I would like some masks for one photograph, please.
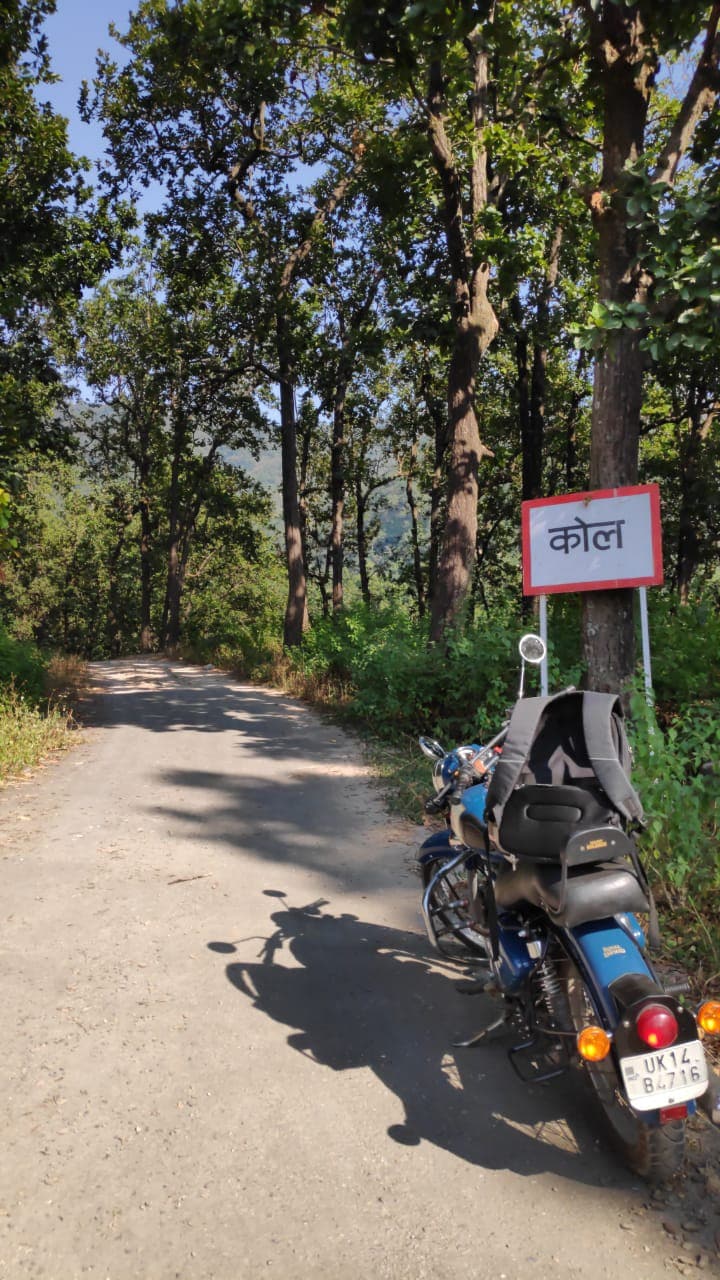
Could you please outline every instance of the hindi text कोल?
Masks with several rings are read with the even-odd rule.
[[[591,550],[606,551],[611,547],[613,538],[616,539],[617,549],[621,550],[623,546],[622,537],[622,527],[625,523],[625,519],[595,522],[584,521],[577,515],[571,525],[551,527],[546,531],[551,535],[549,545],[553,551],[561,551],[566,555],[582,546],[584,553]]]

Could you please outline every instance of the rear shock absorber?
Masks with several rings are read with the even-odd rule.
[[[546,955],[536,970],[535,976],[539,985],[542,999],[549,1014],[552,1026],[560,1030],[566,1030],[570,1025],[570,1012],[565,989],[553,960]]]

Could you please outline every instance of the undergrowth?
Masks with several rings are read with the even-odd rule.
[[[58,706],[43,707],[36,705],[14,687],[10,686],[0,690],[0,783],[38,764],[44,757],[68,747],[72,739],[72,718],[66,709]]]
[[[634,759],[633,780],[641,796],[647,823],[638,841],[655,885],[663,926],[663,946],[692,972],[700,987],[716,986],[720,980],[720,851],[718,847],[720,816],[720,716],[716,705],[699,703],[665,715],[663,726],[637,693],[633,700],[632,736]]]
[[[73,739],[74,722],[72,708],[84,686],[86,666],[80,659],[70,656],[56,656],[47,660],[32,643],[16,641],[0,626],[0,783],[38,765],[45,756],[68,748]]]

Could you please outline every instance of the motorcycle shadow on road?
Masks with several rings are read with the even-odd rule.
[[[429,960],[425,941],[417,934],[363,921],[351,914],[332,915],[324,898],[301,908],[285,906],[270,917],[276,927],[253,961],[233,960],[225,970],[232,985],[270,1018],[293,1029],[286,1042],[292,1049],[335,1071],[368,1067],[402,1103],[406,1120],[387,1129],[388,1139],[411,1147],[428,1141],[475,1165],[488,1169],[508,1169],[520,1175],[556,1174],[590,1186],[634,1184],[601,1147],[582,1112],[581,1083],[566,1075],[545,1085],[526,1085],[516,1077],[507,1059],[507,1037],[472,1050],[452,1049],[452,1040],[491,1020],[497,1006],[486,997],[463,997],[454,988],[462,973]],[[254,940],[210,943],[209,949],[221,955],[245,952]],[[279,891],[267,891],[270,896],[285,898]],[[289,951],[291,964],[282,963]]]

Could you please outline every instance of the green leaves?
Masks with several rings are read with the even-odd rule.
[[[40,24],[55,5],[44,0],[8,0],[3,13],[3,28],[0,37],[0,419],[2,423],[0,470],[6,483],[21,451],[57,447],[64,434],[58,428],[58,412],[65,396],[55,353],[57,331],[82,293],[110,265],[119,227],[103,207],[93,207],[85,176],[86,165],[69,153],[65,120],[40,101],[44,85],[53,79]]]
[[[622,303],[597,301],[592,305],[587,324],[572,326],[575,349],[582,350],[601,351],[605,346],[609,334],[625,329],[636,331],[644,331],[648,321],[648,310],[646,304],[636,301]]]
[[[642,324],[645,329],[643,346],[656,361],[683,347],[698,353],[708,350],[720,337],[720,190],[714,165],[701,169],[687,165],[676,187],[652,179],[649,161],[642,160],[627,168],[622,190],[615,197],[616,210],[636,235],[638,259],[635,271],[645,273],[650,284],[646,311]],[[603,315],[592,318],[599,329],[617,327],[617,315],[609,318]]]

